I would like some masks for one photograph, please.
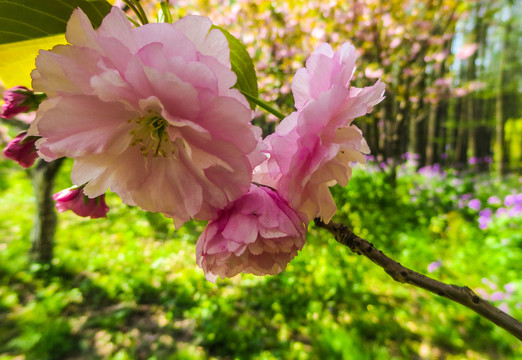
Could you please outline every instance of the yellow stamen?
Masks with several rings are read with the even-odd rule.
[[[136,145],[140,147],[140,151],[147,157],[150,153],[154,157],[162,156],[165,157],[175,155],[175,146],[171,141],[166,131],[168,125],[167,121],[157,114],[151,112],[149,115],[132,121],[138,125],[131,131],[133,138],[131,145]]]

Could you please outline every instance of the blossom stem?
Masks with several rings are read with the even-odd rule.
[[[142,6],[141,5],[139,0],[133,0],[136,6],[142,17],[142,24],[144,25],[148,23],[149,23],[147,16]]]
[[[239,91],[250,101],[254,103],[262,108],[268,112],[274,115],[280,119],[281,120],[285,118],[286,116],[260,99],[249,94],[241,90]]]
[[[131,17],[127,15],[127,19],[136,27],[138,27],[141,25]]]
[[[147,17],[139,1],[135,0],[123,0],[124,3],[135,13],[139,20],[142,24],[143,25],[147,24],[149,22]]]
[[[170,11],[169,5],[169,0],[165,0],[167,1],[161,1],[160,4],[163,15],[164,22],[168,23],[172,23],[173,19],[172,20],[172,15]]]
[[[373,244],[355,235],[347,226],[330,221],[327,225],[317,217],[314,221],[316,226],[323,228],[330,232],[340,244],[347,246],[353,252],[359,255],[363,255],[379,266],[397,282],[410,284],[422,288],[440,296],[444,297],[467,307],[510,333],[522,341],[522,323],[505,313],[474,293],[469,287],[465,286],[450,285],[431,278],[405,267],[387,256],[381,251],[375,248]]]

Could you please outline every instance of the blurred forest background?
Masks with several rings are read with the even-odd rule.
[[[335,48],[349,40],[361,52],[353,84],[362,88],[380,79],[387,84],[386,99],[369,115],[355,121],[365,135],[372,152],[367,165],[357,167],[347,188],[332,188],[339,210],[335,220],[349,224],[357,233],[406,266],[446,282],[468,286],[517,319],[522,319],[522,171],[522,48],[522,4],[513,0],[388,0],[244,1],[174,0],[173,18],[189,14],[204,14],[242,40],[256,65],[261,97],[286,113],[292,112],[291,77],[320,43],[328,42]],[[192,222],[177,231],[167,218],[123,205],[115,195],[108,195],[109,219],[87,220],[70,213],[60,213],[52,263],[31,262],[31,244],[35,206],[30,171],[24,171],[6,159],[0,160],[0,359],[463,359],[522,359],[520,341],[467,309],[417,289],[395,283],[382,270],[338,245],[329,234],[310,225],[306,246],[281,275],[261,278],[245,275],[211,284],[195,264],[195,243],[205,224]],[[70,186],[70,161],[65,161],[56,179],[55,192]],[[255,120],[268,133],[274,130],[277,119],[259,112]],[[150,17],[158,17],[159,2],[141,0]],[[16,127],[6,121],[1,124],[12,138],[16,133]]]
[[[335,48],[349,40],[360,52],[358,66],[363,70],[356,72],[355,86],[368,86],[371,80],[381,79],[387,84],[386,99],[370,116],[358,121],[374,154],[398,165],[406,153],[417,158],[419,166],[438,164],[459,167],[472,167],[482,172],[494,168],[500,173],[512,170],[519,171],[521,166],[522,110],[520,106],[522,85],[521,41],[522,37],[522,7],[520,2],[495,0],[454,1],[450,0],[372,1],[232,1],[225,7],[222,1],[178,1],[180,15],[197,12],[208,16],[216,23],[224,26],[245,43],[256,65],[261,82],[261,92],[267,101],[276,103],[286,112],[291,111],[293,103],[289,80],[319,43],[328,42]]]

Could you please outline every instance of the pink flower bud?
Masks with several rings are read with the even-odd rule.
[[[60,212],[71,210],[76,214],[83,217],[89,217],[93,219],[96,218],[105,217],[109,209],[105,202],[105,195],[103,194],[95,198],[90,198],[84,195],[83,189],[76,187],[72,187],[61,191],[53,195],[53,198],[56,202],[56,209]]]
[[[35,145],[35,141],[37,140],[37,137],[31,136],[26,136],[28,131],[22,131],[10,142],[6,146],[3,151],[5,157],[15,161],[20,165],[25,168],[32,166],[38,156]]]
[[[16,86],[4,92],[4,103],[2,106],[1,117],[8,119],[12,118],[17,115],[29,111],[31,108],[31,99],[32,91],[27,88],[23,86]]]
[[[270,188],[263,186],[251,185],[249,192],[218,213],[218,218],[210,222],[199,238],[196,246],[197,264],[203,269],[208,280],[214,282],[218,276],[223,278],[234,276],[241,272],[259,275],[273,275],[283,271],[288,263],[305,244],[306,228],[298,215],[278,193]]]

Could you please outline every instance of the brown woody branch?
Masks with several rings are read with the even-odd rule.
[[[342,224],[331,221],[327,224],[318,218],[314,219],[316,226],[326,229],[333,235],[338,242],[348,247],[353,252],[366,257],[379,266],[397,282],[410,284],[419,287],[463,305],[474,311],[498,326],[503,328],[522,341],[522,323],[495,307],[472,291],[469,287],[443,283],[421,274],[403,266],[399,263],[386,256],[383,252],[375,248],[373,244],[355,235],[349,228]]]

